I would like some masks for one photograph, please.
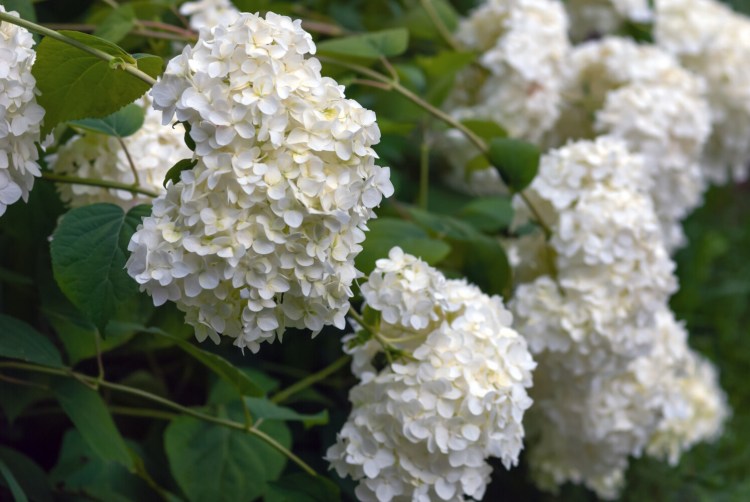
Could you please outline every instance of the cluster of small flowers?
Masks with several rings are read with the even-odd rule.
[[[26,201],[34,182],[34,178],[41,175],[35,143],[40,141],[40,125],[44,116],[44,109],[36,103],[36,82],[31,72],[36,53],[31,49],[35,42],[28,30],[7,22],[0,22],[0,53],[2,57],[0,61],[0,215],[4,214],[8,206],[22,199]],[[4,7],[0,5],[0,12],[6,12]],[[17,12],[11,11],[11,15],[18,16]]]
[[[554,0],[490,0],[476,8],[468,18],[461,20],[455,37],[463,49],[482,52],[477,67],[471,67],[459,74],[446,108],[455,119],[462,120],[489,120],[501,125],[511,137],[537,141],[556,122],[561,102],[560,90],[562,67],[568,49],[567,20],[562,5]],[[449,163],[457,168],[453,175],[457,183],[465,184],[463,167],[480,153],[457,130],[450,130],[446,135],[442,149],[448,157]],[[468,181],[468,190],[483,193],[501,190],[502,184],[494,169],[482,169]]]
[[[707,84],[708,98],[711,107],[712,133],[704,152],[702,163],[705,175],[712,183],[722,184],[731,181],[745,181],[750,174],[750,144],[747,140],[750,135],[750,90],[747,83],[750,78],[750,19],[733,11],[728,7],[715,0],[657,0],[655,6],[654,40],[657,44],[676,56],[684,66],[704,78]]]
[[[553,234],[549,242],[534,241],[549,248],[554,275],[542,275],[517,288],[511,307],[516,319],[515,327],[524,334],[539,365],[532,395],[537,403],[528,420],[538,441],[531,445],[530,464],[540,486],[550,490],[567,481],[583,483],[603,498],[615,498],[622,486],[629,456],[646,452],[675,461],[683,449],[717,434],[727,413],[726,402],[714,375],[694,393],[686,387],[696,379],[698,370],[711,375],[711,365],[689,350],[683,327],[676,322],[666,303],[676,288],[673,269],[648,191],[649,178],[642,157],[630,153],[624,141],[603,135],[592,142],[584,139],[548,153],[541,160],[539,172],[527,193]],[[517,200],[520,219],[529,215]]]
[[[181,128],[164,127],[161,123],[161,114],[152,108],[147,100],[143,99],[136,102],[145,109],[144,123],[139,130],[121,140],[113,136],[87,131],[82,131],[60,146],[55,153],[46,157],[47,163],[53,171],[59,174],[110,180],[130,185],[136,184],[135,172],[137,174],[137,187],[157,193],[164,192],[163,182],[168,169],[182,159],[189,158],[193,154],[185,145]],[[138,204],[151,204],[151,198],[128,191],[74,184],[57,184],[62,201],[73,208],[100,202],[109,202],[127,209]]]
[[[232,23],[201,31],[200,39],[172,60],[152,92],[155,108],[163,111],[164,124],[173,118],[189,124],[198,162],[154,202],[153,212],[131,238],[128,271],[158,304],[171,300],[186,313],[186,321],[195,326],[197,338],[219,341],[219,333],[235,338],[236,345],[258,351],[260,342],[276,340],[288,327],[307,328],[316,333],[329,323],[343,329],[353,281],[359,274],[352,262],[361,249],[367,220],[374,216],[373,208],[393,192],[388,168],[378,167],[372,146],[380,140],[374,113],[344,97],[343,88],[330,78],[321,77],[319,60],[306,56],[316,51],[310,35],[289,18],[268,12],[266,18],[244,13]]]
[[[432,500],[463,501],[467,497],[482,499],[492,468],[486,463],[487,457],[499,457],[507,469],[517,463],[524,434],[522,419],[531,402],[526,390],[531,384],[531,372],[535,366],[523,338],[511,328],[512,318],[499,297],[489,297],[463,280],[446,280],[441,273],[395,247],[386,259],[381,259],[362,290],[368,309],[383,308],[377,329],[378,337],[412,353],[404,362],[395,362],[378,372],[368,362],[377,352],[377,342],[358,343],[358,334],[345,337],[345,350],[354,356],[355,371],[362,381],[349,392],[353,409],[336,442],[328,451],[327,459],[342,477],[348,475],[359,482],[356,493],[359,500],[384,502],[394,500]]]
[[[685,243],[680,221],[699,204],[705,187],[700,161],[704,145],[710,133],[711,119],[702,81],[681,67],[675,58],[655,46],[641,45],[627,39],[608,37],[576,46],[570,53],[562,91],[567,101],[557,123],[546,141],[554,147],[568,140],[605,135],[624,140],[630,150],[643,156],[649,175],[650,193],[663,230],[666,245],[671,250]]]

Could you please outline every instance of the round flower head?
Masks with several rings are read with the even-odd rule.
[[[750,133],[750,91],[746,83],[750,77],[750,19],[734,12],[728,7],[712,0],[658,0],[656,4],[656,18],[654,33],[656,43],[676,56],[689,69],[704,78],[707,84],[707,94],[711,109],[713,130],[703,155],[702,165],[705,176],[711,182],[721,184],[731,180],[742,181],[748,179],[750,159],[750,142],[746,141]]]
[[[456,87],[448,98],[446,107],[453,117],[459,120],[474,120],[493,121],[505,129],[511,137],[537,141],[555,122],[559,113],[562,66],[569,47],[567,36],[567,21],[561,3],[550,0],[491,0],[482,4],[460,23],[456,35],[459,44],[467,50],[482,52],[478,62],[481,69],[472,67],[462,72],[456,79]],[[452,182],[469,190],[482,193],[501,192],[503,186],[494,169],[484,169],[472,174],[467,187],[464,179],[465,165],[480,153],[461,135],[451,129],[441,144],[454,171]]]
[[[40,140],[40,126],[45,110],[36,103],[36,82],[31,73],[36,54],[32,49],[34,42],[31,34],[25,29],[6,22],[0,22],[0,215],[4,214],[8,206],[21,199],[26,201],[34,182],[34,178],[41,175],[35,143]],[[0,5],[0,12],[6,12],[5,8]],[[18,16],[17,12],[10,12],[11,15]]]
[[[289,327],[307,328],[316,333],[330,323],[343,329],[353,280],[360,275],[352,261],[361,249],[366,223],[383,197],[393,194],[388,168],[376,167],[373,146],[380,139],[374,113],[345,98],[342,87],[320,75],[320,62],[305,55],[315,50],[311,39],[298,22],[269,12],[266,18],[244,13],[232,24],[202,31],[197,43],[172,60],[152,92],[155,108],[163,110],[165,124],[175,116],[189,125],[196,145],[197,166],[181,173],[180,181],[167,187],[167,193],[155,201],[153,212],[133,236],[128,271],[159,304],[169,299],[186,312],[186,320],[195,327],[197,338],[219,340],[219,333],[235,338],[236,345],[257,351],[261,341],[272,341]]]
[[[182,129],[161,125],[161,114],[150,107],[143,99],[137,103],[145,108],[144,124],[135,133],[120,140],[113,136],[87,131],[75,136],[59,147],[56,153],[47,157],[48,164],[56,173],[101,179],[128,184],[135,184],[134,168],[138,176],[138,187],[157,193],[164,192],[163,181],[168,170],[180,160],[192,157],[192,152],[184,145]],[[126,209],[138,204],[150,204],[152,199],[127,191],[72,184],[58,184],[58,190],[63,201],[72,207],[78,207],[99,202],[114,203]]]
[[[328,450],[327,459],[342,477],[348,475],[359,482],[356,492],[359,500],[441,500],[460,501],[467,497],[482,498],[491,472],[487,457],[499,457],[507,468],[517,463],[524,432],[521,420],[531,403],[525,389],[531,385],[531,371],[535,365],[522,338],[510,326],[513,319],[498,297],[489,297],[464,281],[446,279],[436,270],[395,248],[386,260],[379,260],[370,278],[377,277],[377,282],[362,290],[367,305],[390,298],[398,314],[382,312],[378,332],[387,339],[409,332],[409,341],[396,343],[399,348],[410,351],[412,357],[392,364],[379,372],[371,371],[349,394],[354,409],[338,436],[337,443]],[[355,355],[363,349],[370,358],[373,352],[368,345],[351,344],[354,338],[348,337],[346,351]],[[421,302],[433,298],[433,311],[423,316]],[[423,289],[413,287],[411,280],[421,281]]]

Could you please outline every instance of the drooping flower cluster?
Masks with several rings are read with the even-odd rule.
[[[462,47],[468,50],[481,52],[477,67],[470,67],[457,76],[455,87],[445,106],[453,117],[459,120],[476,120],[493,121],[503,127],[511,137],[537,141],[557,120],[561,99],[560,91],[562,67],[568,47],[567,34],[567,21],[561,4],[553,0],[490,0],[476,8],[458,27],[456,38]],[[465,165],[480,153],[457,130],[450,130],[447,134],[442,148],[454,169],[454,182],[463,183]],[[484,169],[476,172],[469,181],[469,188],[476,192],[485,193],[501,190],[502,184],[494,169]]]
[[[712,0],[656,0],[655,5],[656,12],[654,30],[655,42],[678,58],[683,65],[705,79],[711,108],[712,132],[702,158],[702,165],[706,178],[714,183],[722,184],[731,180],[744,182],[750,173],[750,144],[747,140],[750,135],[750,90],[747,85],[750,74],[750,19],[734,12],[727,6]]]
[[[463,280],[446,280],[441,273],[395,247],[386,259],[381,259],[361,290],[368,308],[381,311],[376,335],[412,355],[377,372],[371,361],[380,346],[371,339],[362,345],[357,334],[345,338],[346,350],[354,356],[354,371],[362,381],[349,392],[353,409],[336,442],[328,451],[327,458],[341,476],[350,476],[359,483],[355,494],[362,501],[421,500],[463,501],[467,497],[481,499],[491,472],[487,457],[499,457],[507,468],[517,463],[524,433],[522,417],[531,404],[526,390],[531,384],[531,372],[535,366],[522,337],[511,328],[512,317],[498,297],[489,297]]]
[[[35,143],[40,141],[40,127],[44,114],[44,109],[36,103],[36,82],[31,72],[36,55],[32,48],[34,41],[29,31],[13,24],[0,21],[0,101],[0,215],[4,214],[8,206],[22,199],[26,201],[34,182],[34,178],[41,175]],[[0,5],[0,12],[6,12],[5,8]],[[11,15],[18,16],[17,12],[11,11]]]
[[[714,375],[694,397],[688,387],[700,370],[712,375],[710,365],[688,349],[685,330],[675,320],[666,303],[676,286],[671,263],[648,191],[649,179],[641,156],[631,154],[623,141],[605,135],[593,141],[577,141],[543,156],[538,175],[527,192],[552,232],[549,242],[535,241],[548,248],[548,273],[519,286],[512,303],[517,329],[526,337],[539,365],[532,395],[536,402],[530,421],[534,439],[529,460],[537,483],[550,490],[567,481],[583,483],[603,498],[615,498],[623,484],[629,457],[647,453],[675,460],[687,446],[716,436],[728,411]],[[521,217],[528,212],[518,202]]]
[[[155,108],[163,110],[165,124],[175,117],[189,125],[198,162],[193,169],[181,172],[180,181],[167,187],[167,193],[154,201],[153,214],[145,220],[131,240],[128,272],[153,296],[156,305],[171,299],[186,313],[186,320],[195,327],[197,338],[218,341],[219,333],[235,338],[235,345],[257,351],[261,341],[273,341],[289,327],[307,328],[316,333],[327,323],[343,328],[353,281],[359,274],[352,261],[361,248],[367,220],[374,216],[373,208],[393,192],[388,169],[375,165],[376,155],[372,148],[380,136],[374,113],[345,98],[343,88],[330,78],[321,77],[319,60],[307,56],[316,50],[311,38],[296,21],[268,12],[266,18],[244,13],[234,23],[203,30],[197,43],[172,60],[152,92]]]
[[[179,160],[192,157],[192,152],[184,145],[182,128],[165,127],[161,123],[161,114],[155,110],[144,99],[137,102],[145,108],[144,122],[139,130],[121,140],[116,137],[85,130],[74,136],[46,159],[53,171],[60,174],[113,181],[130,185],[136,184],[135,172],[137,174],[137,187],[157,193],[164,192],[163,182],[167,171]],[[72,207],[78,207],[99,202],[107,202],[119,205],[126,209],[135,205],[152,202],[150,198],[127,191],[75,184],[61,184],[57,185],[62,201]]]

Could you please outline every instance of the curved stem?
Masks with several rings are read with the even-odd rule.
[[[184,414],[203,421],[242,431],[255,436],[266,442],[294,462],[307,473],[313,476],[318,475],[308,464],[264,432],[258,429],[257,425],[249,427],[244,424],[230,420],[217,417],[179,404],[173,401],[137,388],[102,380],[74,371],[70,368],[52,368],[29,363],[15,362],[0,362],[0,368],[9,368],[74,378],[84,383],[91,385],[97,384],[102,387],[127,394],[137,396],[147,400],[155,402]]]
[[[277,403],[281,403],[293,395],[309,387],[331,375],[347,364],[351,360],[350,356],[346,355],[341,357],[323,369],[306,377],[285,389],[275,394],[271,399],[272,402]]]
[[[84,43],[67,36],[63,34],[40,25],[4,12],[0,12],[0,21],[3,21],[20,26],[34,32],[54,39],[77,48],[105,61],[110,62],[118,58],[98,49],[89,46]],[[126,72],[150,85],[154,85],[156,81],[153,77],[140,70],[134,65],[125,64],[116,66],[120,69]]]
[[[421,0],[420,3],[441,37],[452,50],[459,51],[462,49],[453,37],[450,31],[441,18],[432,3],[432,0]]]
[[[117,135],[117,139],[120,145],[123,150],[134,178],[134,182],[132,185],[137,187],[140,183],[138,174],[136,166],[134,161],[131,155],[123,138]]]
[[[43,179],[55,182],[73,184],[77,184],[111,189],[122,190],[155,198],[159,196],[158,193],[142,188],[128,184],[92,178],[83,178],[53,173],[44,171],[42,174]]]

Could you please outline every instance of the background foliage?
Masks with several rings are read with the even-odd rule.
[[[307,333],[289,332],[283,345],[265,346],[259,355],[242,354],[228,343],[196,345],[179,312],[169,304],[156,309],[123,270],[128,239],[147,207],[138,206],[126,214],[115,206],[86,207],[66,212],[51,182],[38,181],[27,204],[14,204],[0,220],[0,354],[17,361],[0,361],[0,498],[18,497],[22,491],[30,500],[251,500],[259,496],[268,501],[353,499],[351,484],[328,472],[322,457],[348,414],[347,392],[354,382],[340,357],[340,332],[328,329],[312,341]],[[624,500],[750,500],[750,388],[745,380],[750,361],[750,268],[747,258],[750,236],[748,185],[711,189],[704,206],[685,222],[690,245],[676,256],[681,288],[671,304],[691,333],[691,343],[717,363],[734,413],[720,442],[693,448],[675,469],[651,460],[637,461],[630,470]],[[366,272],[395,243],[437,265],[448,274],[467,276],[489,293],[507,294],[510,284],[506,258],[491,235],[506,233],[512,214],[508,199],[499,197],[472,199],[439,184],[442,160],[430,151],[429,129],[442,127],[423,110],[391,91],[358,85],[354,73],[327,64],[326,70],[349,88],[347,94],[377,112],[384,140],[376,147],[384,165],[391,165],[396,196],[382,207],[356,264]],[[419,0],[310,0],[295,2],[239,0],[235,3],[249,11],[269,9],[316,22],[319,53],[373,66],[382,54],[389,57],[401,86],[438,106],[456,75],[472,58],[447,49]],[[16,0],[3,3],[28,18],[56,26],[74,24],[130,51],[171,57],[174,41],[145,36],[135,19],[156,20],[179,25],[172,0],[121,2],[51,0],[38,2]],[[508,473],[498,464],[486,500],[593,500],[593,494],[569,485],[556,497],[536,491],[527,477],[523,464]],[[84,89],[69,88],[55,121],[83,119],[97,112],[80,96]],[[290,449],[323,476],[312,478],[263,440],[263,435]],[[472,1],[434,2],[438,13],[449,28]],[[294,394],[281,390],[337,361],[342,361],[314,385]],[[247,412],[261,421],[253,435],[242,431]],[[370,31],[380,34],[339,42],[337,36]],[[48,372],[28,371],[19,360],[51,368]],[[488,124],[472,124],[473,131],[483,136]],[[161,398],[180,404],[181,411],[159,402]],[[128,124],[108,124],[115,131]],[[151,60],[145,71],[155,75]],[[733,2],[740,11],[750,5]]]

